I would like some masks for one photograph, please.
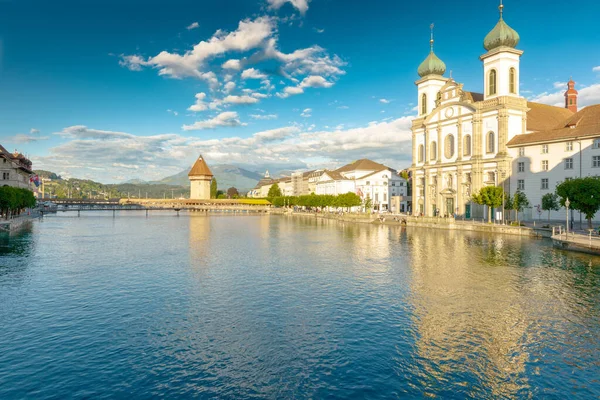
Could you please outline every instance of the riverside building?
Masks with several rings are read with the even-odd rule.
[[[571,78],[565,95],[565,107],[557,107],[527,101],[519,92],[521,50],[517,49],[520,37],[503,19],[503,6],[499,5],[500,17],[498,23],[485,37],[483,45],[486,52],[479,57],[483,67],[482,81],[485,93],[475,93],[464,90],[463,85],[445,77],[446,65],[434,54],[433,25],[430,43],[430,53],[417,70],[420,79],[416,81],[418,96],[418,115],[412,125],[412,141],[413,213],[429,216],[454,214],[468,218],[480,218],[486,215],[486,209],[471,202],[471,194],[486,186],[499,186],[512,195],[518,190],[525,193],[532,206],[525,214],[526,219],[532,217],[532,209],[537,210],[544,194],[555,190],[556,185],[565,179],[599,174],[600,170],[600,105],[590,106],[578,112],[576,84]],[[552,215],[556,218],[564,216],[564,210]]]
[[[16,151],[13,153],[8,152],[4,147],[0,145],[0,178],[2,179],[0,184],[3,186],[8,186],[20,188],[30,189],[30,177],[33,173],[32,168],[32,162],[22,154]]]

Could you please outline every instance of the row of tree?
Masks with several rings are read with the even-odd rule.
[[[567,180],[557,185],[555,193],[548,193],[543,196],[541,200],[541,209],[548,212],[548,220],[550,220],[550,211],[558,211],[561,207],[565,207],[565,203],[568,198],[569,202],[569,208],[581,212],[588,221],[588,225],[591,229],[593,216],[600,210],[600,177],[586,177]],[[477,204],[488,206],[488,219],[491,220],[491,208],[501,207],[504,199],[504,208],[507,210],[513,210],[517,212],[517,221],[519,212],[529,205],[529,201],[523,192],[517,191],[512,197],[508,194],[504,193],[501,187],[490,186],[482,188],[479,192],[472,195],[472,200]]]
[[[518,213],[523,211],[524,208],[529,206],[529,201],[524,192],[518,191],[512,196],[508,193],[504,193],[503,187],[487,186],[471,196],[472,201],[477,204],[488,206],[488,221],[492,221],[492,216],[491,214],[492,208],[496,208],[504,206],[504,210],[513,211],[516,213],[515,219],[518,221]]]
[[[335,196],[333,195],[314,195],[316,194],[297,196],[279,196],[268,199],[275,206],[295,206],[313,208],[318,208],[322,209],[326,207],[349,208],[362,205],[363,203],[360,197],[354,193],[348,191],[348,193]]]
[[[11,216],[20,214],[25,209],[34,207],[36,204],[36,200],[33,194],[30,190],[26,189],[4,186],[0,188],[0,210],[3,216],[7,219]]]

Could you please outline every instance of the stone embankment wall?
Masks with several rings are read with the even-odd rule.
[[[504,234],[533,237],[539,238],[544,237],[549,238],[553,235],[550,229],[513,226],[497,224],[492,224],[469,221],[461,221],[451,218],[419,217],[400,215],[385,214],[381,216],[374,214],[360,214],[346,213],[342,214],[332,213],[290,213],[297,216],[338,220],[346,222],[365,223],[392,225],[404,225],[410,227],[431,228],[435,229],[456,230]]]

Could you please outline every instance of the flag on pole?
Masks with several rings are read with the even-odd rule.
[[[40,183],[39,177],[36,173],[36,175],[32,175],[30,178],[30,182],[35,184],[36,187],[39,187]]]

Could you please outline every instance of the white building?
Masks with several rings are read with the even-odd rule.
[[[523,191],[534,206],[540,204],[543,191],[553,191],[557,182],[569,177],[575,177],[575,161],[581,159],[580,165],[587,163],[589,169],[581,169],[580,176],[587,176],[585,172],[595,175],[592,140],[600,135],[600,126],[593,121],[598,121],[599,106],[589,107],[577,113],[577,93],[571,80],[565,99],[565,108],[529,102],[519,94],[520,64],[521,50],[516,49],[520,39],[518,34],[503,21],[501,4],[499,21],[484,39],[485,53],[482,57],[484,94],[463,91],[463,85],[443,76],[447,66],[433,53],[433,34],[430,42],[431,52],[418,69],[420,79],[416,81],[418,96],[418,117],[412,122],[413,162],[411,167],[413,180],[413,212],[431,216],[436,214],[447,215],[455,214],[479,218],[485,215],[485,208],[471,203],[471,194],[488,185],[502,186],[512,196],[518,189]],[[583,153],[579,154],[579,140],[589,140],[581,142]],[[563,166],[563,171],[558,173],[559,165]],[[600,156],[597,160],[600,168]]]
[[[0,178],[2,179],[0,184],[3,186],[8,186],[20,188],[30,189],[30,178],[33,173],[31,161],[22,154],[16,151],[13,153],[8,152],[4,147],[0,145]]]
[[[400,177],[396,170],[385,166],[367,159],[361,159],[338,169],[333,171],[326,170],[321,176],[316,185],[316,195],[322,194],[337,195],[353,192],[360,196],[363,201],[370,197],[372,204],[374,210],[391,211],[390,203],[392,196],[407,196],[407,185],[406,180]]]

